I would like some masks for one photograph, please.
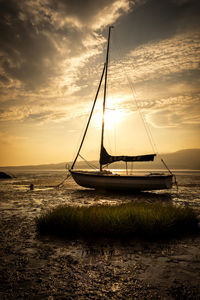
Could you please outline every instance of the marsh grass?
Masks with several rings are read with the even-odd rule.
[[[129,203],[112,206],[106,205],[97,205],[86,207],[59,206],[47,212],[36,218],[36,223],[39,233],[44,234],[51,234],[69,237],[85,237],[89,238],[98,237],[128,238],[132,237],[136,237],[148,239],[161,238],[167,238],[195,232],[198,230],[198,222],[196,214],[191,208],[185,207],[177,207],[160,203],[147,203],[142,202],[138,203]]]

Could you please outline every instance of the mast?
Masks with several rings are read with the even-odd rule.
[[[106,61],[105,66],[105,78],[104,91],[103,108],[102,126],[101,137],[101,142],[100,153],[102,152],[103,148],[104,132],[104,127],[105,111],[106,94],[107,84],[107,76],[108,64],[109,54],[110,38],[111,28],[112,30],[113,26],[109,26],[108,38],[107,47]],[[100,162],[100,171],[102,171],[102,165]]]

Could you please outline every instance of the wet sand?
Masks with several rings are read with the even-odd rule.
[[[148,242],[135,240],[125,241],[104,240],[94,241],[56,239],[55,237],[41,237],[37,235],[34,218],[50,207],[66,203],[73,205],[85,205],[106,203],[113,204],[117,202],[132,201],[142,199],[148,201],[175,201],[175,197],[171,198],[170,193],[154,194],[144,193],[136,195],[113,195],[84,190],[75,185],[71,179],[66,182],[64,187],[58,189],[46,187],[60,183],[61,176],[44,174],[40,176],[31,174],[31,176],[21,176],[14,180],[1,183],[0,200],[0,299],[142,299],[200,299],[200,234],[191,237],[187,237],[169,242]],[[30,182],[34,183],[36,188],[32,191],[27,190]]]

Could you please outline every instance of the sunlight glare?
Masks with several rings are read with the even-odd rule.
[[[105,111],[105,115],[104,120],[105,128],[109,130],[111,130],[113,129],[123,120],[124,114],[123,110],[119,109],[121,110],[118,109],[107,107]],[[94,126],[99,129],[101,128],[102,124],[102,109],[98,109],[98,113],[97,111],[94,117]]]

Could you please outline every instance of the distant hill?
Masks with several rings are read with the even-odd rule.
[[[189,169],[200,170],[200,149],[185,149],[173,153],[163,154],[162,156],[165,161],[166,161],[170,168],[177,169]]]
[[[150,163],[145,162],[141,163],[137,162],[133,163],[133,168],[138,169],[138,168],[147,169],[159,169],[162,167],[162,163],[160,162],[160,158],[162,158],[170,169],[187,169],[200,170],[200,149],[185,149],[176,152],[170,153],[166,153],[156,157],[154,162],[148,162]],[[0,167],[0,170],[8,170],[12,168],[14,170],[22,170],[26,171],[30,170],[64,170],[67,163],[69,166],[73,163],[69,162],[62,162],[61,163],[53,164],[32,165],[22,166],[18,166]],[[112,168],[124,168],[125,166],[124,162],[119,162],[112,164]],[[77,162],[76,168],[89,168],[85,162]],[[97,161],[91,161],[90,163],[95,166],[99,166]]]

